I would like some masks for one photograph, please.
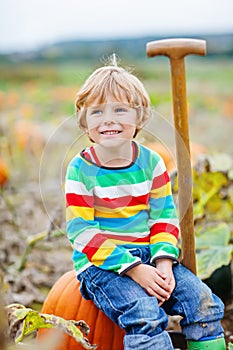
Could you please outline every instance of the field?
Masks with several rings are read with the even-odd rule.
[[[86,137],[78,130],[74,110],[74,102],[76,93],[85,79],[99,64],[94,65],[77,62],[52,65],[17,63],[0,67],[0,157],[6,166],[5,173],[8,180],[1,189],[0,208],[0,275],[2,282],[4,303],[18,302],[39,310],[47,293],[56,280],[65,272],[72,269],[71,256],[72,252],[64,233],[65,229],[64,216],[64,194],[63,190],[65,169],[70,158],[89,143]],[[194,148],[212,155],[222,153],[227,154],[227,161],[232,160],[233,148],[232,138],[233,126],[233,65],[231,59],[189,58],[186,62],[190,134],[190,138]],[[161,142],[175,159],[173,121],[172,114],[169,69],[169,64],[166,58],[159,58],[136,62],[122,62],[122,66],[128,66],[144,83],[150,95],[153,108],[153,117],[143,132],[138,136],[138,140],[144,143]],[[227,312],[225,322],[225,329],[228,340],[232,335],[233,310],[232,299],[227,302]],[[232,236],[232,213],[230,225]],[[200,151],[195,151],[196,158]],[[233,199],[231,183],[231,199]]]

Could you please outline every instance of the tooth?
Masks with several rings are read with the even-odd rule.
[[[109,135],[117,134],[119,132],[117,131],[106,131],[102,133]]]

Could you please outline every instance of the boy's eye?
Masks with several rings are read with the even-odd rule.
[[[97,110],[93,110],[91,113],[92,115],[96,115],[97,116],[102,114],[102,111],[99,109],[95,109]]]
[[[126,113],[127,111],[127,109],[123,107],[118,107],[115,109],[115,113]]]

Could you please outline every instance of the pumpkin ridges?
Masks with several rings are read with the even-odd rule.
[[[58,298],[55,310],[56,315],[61,316],[66,319],[75,319],[76,315],[76,311],[80,306],[81,301],[76,297],[76,293],[78,293],[78,279],[77,281],[75,274],[74,276],[73,273],[68,276],[63,283],[63,289],[59,290],[59,298]],[[64,304],[66,307],[67,298],[68,294],[71,301],[72,299],[72,307],[71,309],[71,304],[69,308],[64,308]],[[77,282],[77,286],[75,285],[75,281]]]
[[[65,299],[67,298],[67,294],[65,294],[65,290],[69,290],[69,295],[73,291],[72,284],[74,284],[74,279],[75,275],[74,271],[69,271],[62,276],[54,285],[50,291],[43,305],[41,312],[46,313],[53,314],[57,316],[60,316],[66,319],[75,319],[76,314],[75,316],[65,314],[62,312],[66,309],[62,307],[60,298],[65,295]],[[56,349],[59,350],[66,350],[66,348],[69,348],[69,344],[71,337],[64,333],[62,343],[63,344]],[[44,335],[54,330],[41,329],[38,333],[38,339],[40,339],[40,335]],[[71,298],[75,301],[82,302],[77,298]],[[76,340],[74,344],[77,344]]]
[[[60,278],[53,286],[46,299],[42,308],[42,313],[53,314],[67,319],[84,320],[90,327],[90,333],[88,336],[89,342],[93,344],[98,344],[98,350],[123,350],[123,337],[125,332],[122,330],[100,310],[95,305],[91,300],[85,300],[81,295],[79,289],[79,283],[74,271],[69,271]],[[64,334],[64,336],[56,350],[83,350],[83,347],[67,334]],[[53,330],[50,329],[39,329],[37,338],[38,340]]]
[[[64,290],[61,290],[60,285],[60,278],[53,286],[50,291],[43,304],[41,312],[46,314],[45,309],[46,311],[49,307],[50,312],[52,312],[56,310],[57,304],[57,300],[58,296],[60,299],[60,293]],[[70,271],[66,273],[61,277],[64,284],[72,278],[70,278],[71,274],[71,271]]]
[[[82,299],[77,297],[79,293],[76,294],[76,287],[78,292],[79,292],[79,283],[75,274],[75,278],[77,282],[77,284],[74,289],[73,292],[75,292],[76,296],[76,298],[75,298],[77,309],[73,308],[74,314],[72,314],[72,318],[76,320],[79,320],[79,318],[78,314],[80,310],[80,307],[82,303]],[[73,338],[67,335],[66,334],[67,348],[68,349],[74,349],[81,350],[82,348]],[[73,283],[73,276],[72,278],[71,283]]]
[[[115,324],[114,323],[113,336],[114,334],[112,348],[114,349],[123,350],[124,348],[123,344],[123,340],[125,333],[125,331],[124,330],[120,328],[120,330],[117,329],[118,326]],[[122,337],[122,344],[120,348],[119,347],[119,337]]]
[[[113,337],[110,338],[110,340],[107,336],[107,334],[113,334],[113,329],[112,324],[113,326],[112,320],[111,323],[109,319],[104,313],[103,316],[98,318],[97,319],[96,326],[94,330],[95,343],[99,344],[98,349],[101,350],[105,350],[107,345],[109,349],[113,349],[112,344]],[[102,329],[103,329],[106,336],[101,340],[101,333],[97,330]],[[106,341],[107,339],[108,343],[106,345]],[[102,311],[99,311],[99,313],[101,312],[102,314]],[[111,345],[110,343],[111,340]]]
[[[97,320],[99,312],[98,308],[89,300],[86,300],[82,298],[80,298],[81,301],[80,306],[77,313],[76,314],[76,319],[79,319],[81,314],[82,315],[83,315],[82,319],[90,326],[90,332],[88,336],[88,339],[90,343],[93,343],[94,335],[95,328],[97,324]],[[70,341],[70,345],[71,343],[73,347],[76,344],[75,340],[71,338]],[[77,350],[80,348],[78,347],[77,347]],[[71,347],[72,349],[74,348],[72,347]]]
[[[77,279],[76,275],[74,271],[69,271],[65,277],[64,281],[65,287],[62,288],[62,284],[59,290],[58,297],[60,293],[60,295],[59,300],[54,311],[55,315],[61,316],[65,319],[72,319],[77,320],[77,309],[78,311],[83,300],[80,298],[78,298],[79,288],[79,283]],[[71,349],[75,347],[82,349],[81,345],[77,347],[77,342],[71,337],[67,334],[64,334],[64,338],[63,343],[66,344],[66,348]],[[72,300],[72,308],[67,308],[63,306],[65,305],[66,307],[67,301],[67,295],[68,297],[69,295],[68,300]],[[74,343],[73,345],[70,343]]]
[[[105,350],[112,349],[123,350],[123,339],[125,332],[118,326],[107,316],[100,310],[96,307],[92,301],[88,301],[91,305],[86,321],[90,326],[92,323],[90,334],[88,338],[91,343],[98,344],[98,350]],[[101,328],[106,336],[104,338],[102,333],[99,332]],[[119,341],[122,337],[122,347],[119,346]],[[112,336],[110,339],[107,335],[112,334]],[[93,321],[95,318],[95,324]]]

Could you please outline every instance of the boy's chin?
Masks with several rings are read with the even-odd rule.
[[[110,147],[119,147],[124,145],[132,143],[130,142],[132,141],[127,139],[121,138],[108,138],[110,139],[101,140],[100,145],[103,147],[109,148]]]

